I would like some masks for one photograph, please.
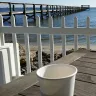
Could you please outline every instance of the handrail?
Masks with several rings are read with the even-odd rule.
[[[31,5],[35,4],[36,5],[46,5],[44,6],[49,5],[52,6],[50,5],[59,6],[68,6],[66,5],[61,5],[49,4],[41,4],[29,3],[22,3],[10,2],[0,2],[0,3],[5,4],[10,4],[8,3],[15,4],[22,4]],[[71,6],[72,7],[82,7],[80,6]],[[90,6],[88,5],[81,5],[84,6]],[[70,6],[69,6],[69,7],[70,7]]]
[[[23,20],[24,20],[23,22],[23,26],[16,26],[15,23],[15,19],[14,15],[11,15],[11,26],[3,26],[3,18],[0,14],[0,37],[3,37],[1,38],[0,39],[0,46],[4,46],[5,40],[4,35],[5,33],[10,34],[12,34],[13,45],[14,51],[15,49],[14,53],[15,61],[16,72],[16,76],[19,77],[20,75],[20,67],[19,54],[18,50],[19,51],[17,47],[18,47],[17,44],[17,38],[16,34],[24,34],[24,38],[26,47],[26,57],[27,67],[26,65],[27,69],[27,73],[30,73],[31,72],[30,59],[30,51],[29,38],[29,34],[36,34],[37,36],[38,52],[38,61],[39,67],[42,67],[43,66],[42,61],[42,43],[41,38],[42,40],[41,35],[44,34],[49,34],[50,46],[50,61],[53,62],[54,60],[54,35],[57,34],[61,35],[62,39],[62,55],[65,56],[66,56],[66,35],[74,35],[74,49],[75,51],[78,50],[78,35],[85,35],[86,37],[86,42],[87,40],[86,47],[89,51],[90,49],[90,35],[94,35],[95,34],[96,36],[96,28],[90,28],[90,19],[88,16],[86,22],[86,27],[78,27],[78,19],[76,16],[74,19],[74,27],[66,27],[65,24],[65,19],[66,18],[62,17],[61,22],[61,27],[53,27],[53,20],[51,16],[49,16],[49,27],[41,27],[40,24],[40,19],[37,15],[36,20],[36,25],[35,27],[31,26],[28,26],[27,16],[25,14]]]

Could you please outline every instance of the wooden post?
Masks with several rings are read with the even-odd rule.
[[[69,6],[67,6],[67,16],[69,13]]]
[[[69,6],[69,14],[71,14],[71,6]]]
[[[13,5],[13,11],[15,11],[15,5]]]
[[[49,43],[50,41],[50,61],[53,62],[54,60],[54,35],[52,34],[49,35],[49,41],[50,39]],[[49,28],[53,28],[53,19],[50,15],[49,20]]]
[[[77,11],[77,7],[75,7],[75,14]]]
[[[19,53],[19,49],[17,41],[17,37],[16,33],[12,33],[12,38],[14,51],[15,64],[16,72],[16,77],[17,77],[21,76],[20,63]],[[11,17],[11,26],[14,27],[15,27],[15,20],[13,14]]]
[[[13,3],[13,6],[12,9],[13,7],[12,11],[15,11],[15,5]],[[14,16],[15,18],[15,13]],[[16,17],[15,20],[16,22]]]
[[[61,36],[62,38],[62,56],[66,56],[66,35],[61,34],[63,35]],[[65,18],[66,17],[62,16],[61,21],[61,27],[63,28],[67,27],[65,25]]]
[[[25,47],[26,51],[25,49],[26,55],[26,61],[27,73],[30,73],[31,71],[30,56],[30,51],[29,38],[29,34],[28,33],[24,33],[25,45]],[[28,16],[24,15],[23,20],[23,25],[24,27],[28,27],[27,17]]]
[[[74,7],[72,5],[72,13],[74,13]]]
[[[52,15],[54,18],[54,9],[52,4]]]
[[[74,14],[74,6],[72,6],[72,11]]]
[[[90,35],[86,35],[87,47],[86,45],[88,51],[89,49],[90,51]],[[86,28],[88,28],[89,30],[90,26],[90,19],[91,18],[87,17]]]
[[[50,4],[50,11],[52,9]]]
[[[26,6],[27,5],[23,4],[23,14],[26,15]]]
[[[33,11],[34,21],[36,21],[36,13],[35,4],[33,4]]]
[[[64,9],[62,5],[62,16],[63,16],[65,12],[64,13]]]
[[[73,13],[72,10],[72,5],[71,8],[71,15]]]
[[[9,14],[11,17],[12,13],[12,7],[10,2],[9,4]]]
[[[55,4],[53,8],[54,16],[56,15],[56,9]]]
[[[66,8],[67,13],[66,11],[67,14],[65,15],[68,15],[68,10],[69,12],[68,7],[67,5]]]
[[[77,8],[77,13],[78,11],[78,6]]]
[[[4,33],[0,33],[0,46],[4,46],[5,42]],[[3,27],[3,17],[4,16],[0,15],[0,27]]]
[[[41,14],[41,18],[43,21],[43,7],[44,6],[40,5]]]
[[[52,11],[50,10],[52,10],[52,6],[50,4],[49,7],[49,12],[51,16]]]
[[[76,14],[78,11],[78,7],[76,7],[76,11],[77,9]]]
[[[56,16],[58,16],[58,6],[56,4]]]
[[[73,12],[74,14],[74,7],[72,7]]]
[[[71,15],[72,13],[72,5],[70,9],[71,11]]]
[[[67,14],[66,11],[66,5],[65,8],[65,16]]]
[[[74,35],[74,50],[77,51],[78,49],[78,35]],[[77,17],[74,17],[74,28],[78,28],[78,21]]]
[[[65,8],[66,7],[62,6],[62,15],[65,15]]]
[[[46,5],[46,11],[47,9],[46,16],[49,17],[49,7],[50,6]]]
[[[38,50],[38,61],[39,67],[42,67],[43,66],[42,61],[42,45],[41,38],[41,34],[37,34],[37,38]],[[40,26],[40,19],[37,15],[36,17],[36,27],[39,28]]]
[[[60,5],[60,17],[62,14],[62,9]]]

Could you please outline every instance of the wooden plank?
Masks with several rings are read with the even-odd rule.
[[[11,96],[15,95],[28,88],[35,84],[37,83],[35,82],[39,82],[37,80],[36,71],[33,72],[28,74],[15,80],[14,80],[11,82],[5,85],[1,86],[0,87],[0,96]]]
[[[82,73],[78,73],[76,76],[76,80],[79,81],[86,82],[94,84],[96,84],[96,76],[94,76],[87,74]]]
[[[96,69],[88,68],[77,66],[76,66],[78,70],[78,72],[83,73],[94,75],[96,76]]]
[[[75,61],[82,57],[82,56],[87,55],[85,54],[89,52],[89,51],[82,49],[84,50],[81,49],[68,55],[64,57],[60,58],[60,59],[53,62],[51,63],[56,64],[70,64]]]
[[[96,96],[96,85],[84,82],[80,81],[76,81],[75,91],[75,95],[73,96]]]
[[[86,58],[89,58],[96,59],[96,51],[92,51],[94,52],[91,52],[87,54],[84,56],[82,57]]]
[[[91,68],[96,69],[96,64],[94,63],[87,62],[85,61],[80,61],[78,60],[72,63],[71,64],[75,66],[79,66],[87,68]]]
[[[76,80],[75,91],[75,95],[73,96],[96,96],[96,85],[90,83],[79,81]],[[33,86],[29,88],[25,91],[18,94],[20,95],[14,95],[17,96],[41,96],[40,93],[40,87],[38,86]]]
[[[41,96],[40,91],[40,87],[38,86],[33,86],[29,88],[24,91],[19,93],[20,94],[14,95],[17,96]]]
[[[83,57],[78,60],[81,61],[92,63],[96,63],[96,59],[94,58],[95,59],[89,58],[83,58]]]
[[[39,90],[40,90],[38,86],[35,86],[35,87],[32,85],[36,84],[37,81],[38,83],[36,75],[36,71],[28,74],[23,77],[17,78],[19,79],[14,80],[10,83],[1,87],[0,88],[0,96],[14,96],[12,95],[21,96],[40,96]],[[84,76],[86,77],[81,76],[84,74],[78,73],[77,77],[76,79],[80,81],[77,81],[76,82],[76,96],[88,96],[86,92],[88,91],[89,93],[94,92],[94,90],[96,90],[96,84],[95,85],[90,83],[95,83],[96,83],[95,81],[95,76],[91,76],[91,74],[88,75],[85,74]],[[73,63],[75,59],[76,60],[85,55],[88,51],[84,50],[82,50],[84,51],[81,50],[77,51],[68,55],[63,58],[65,61],[66,62],[70,64],[72,61]],[[80,70],[79,71],[85,70],[85,72],[88,72],[89,71],[90,74],[90,70],[86,70],[89,68],[80,67],[79,69],[76,65],[76,67]],[[88,89],[84,89],[87,88],[85,86],[91,87],[92,88],[95,88],[90,90]],[[95,70],[94,70],[90,68],[91,69],[91,73],[93,72],[93,73],[95,72],[96,74]],[[57,63],[62,63],[60,62],[64,63],[63,60],[61,59],[63,61],[58,61]],[[28,88],[30,87],[32,86],[35,88],[29,89]],[[27,90],[28,91],[20,92],[24,90],[25,90],[26,88]],[[95,96],[94,94],[96,93],[91,93],[94,95],[88,95],[91,96]],[[79,93],[80,91],[81,93],[80,92],[81,95],[78,95]],[[90,77],[92,79],[87,79]],[[86,84],[85,85],[86,82],[90,82]],[[79,85],[80,87],[81,89],[79,89]],[[84,92],[82,92],[82,90],[83,89]],[[21,93],[24,95],[20,95]],[[16,95],[17,94],[19,93],[19,95]],[[83,95],[81,94],[85,94],[86,95]],[[80,84],[78,84],[79,82],[80,82]],[[85,84],[82,83],[83,81],[84,83]],[[83,68],[85,69],[82,69]],[[94,81],[91,81],[92,80]]]

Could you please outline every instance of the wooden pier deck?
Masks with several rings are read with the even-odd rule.
[[[52,5],[42,4],[38,4],[24,3],[19,3],[5,2],[0,2],[0,6],[2,6],[2,4],[8,5],[9,7],[8,6],[9,10],[6,12],[0,12],[1,15],[4,16],[9,16],[7,18],[3,17],[4,18],[4,22],[7,22],[5,21],[9,22],[8,19],[9,21],[12,14],[15,16],[16,15],[27,15],[27,17],[32,19],[34,22],[36,20],[36,16],[38,12],[42,20],[46,17],[47,19],[49,16],[49,14],[54,17],[57,16],[63,16],[79,12],[84,11],[90,8],[90,6],[89,5],[85,5],[84,7],[84,5],[78,6],[71,6],[57,5]],[[21,7],[22,11],[16,11],[16,8],[18,8],[14,6],[18,6],[17,5],[23,6]],[[32,9],[29,11],[27,9],[29,4],[30,8]],[[31,15],[32,16],[29,15],[30,13]]]
[[[77,51],[72,53],[67,56],[63,57],[60,59],[54,62],[55,63],[62,63],[71,64],[77,67],[78,68],[78,72],[76,77],[76,81],[75,92],[74,96],[96,96],[96,52],[92,52],[85,50],[79,50]],[[4,87],[0,87],[0,96],[41,96],[40,93],[40,87],[38,83],[36,83],[37,81],[36,77],[36,73],[34,72],[31,73],[23,77],[16,79],[18,80],[13,80],[12,82],[8,84],[3,86]],[[24,91],[20,92],[21,90],[25,90]]]

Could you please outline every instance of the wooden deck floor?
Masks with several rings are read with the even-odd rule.
[[[88,52],[88,53],[72,63],[70,63],[78,68],[78,72],[76,77],[76,81],[75,92],[74,96],[96,96],[96,52]],[[22,92],[17,95],[14,96],[41,96],[40,93],[39,87],[40,88],[38,84],[35,85]]]

